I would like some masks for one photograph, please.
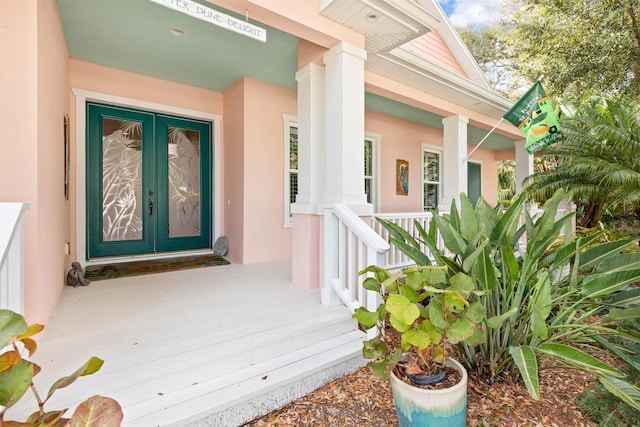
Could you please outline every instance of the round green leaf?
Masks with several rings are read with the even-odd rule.
[[[10,369],[0,373],[0,406],[10,407],[14,405],[24,394],[28,389],[33,376],[33,369],[31,363],[24,361],[17,364]]]
[[[358,320],[359,324],[368,329],[373,327],[377,324],[378,318],[378,312],[372,312],[368,311],[365,307],[360,307],[356,309],[352,317]]]
[[[456,343],[465,340],[473,334],[473,326],[468,319],[459,319],[450,326],[447,331],[447,337],[454,343]]]
[[[28,330],[27,324],[22,315],[16,313],[10,310],[1,309],[0,312],[0,348],[3,348],[10,343],[11,339],[24,333]]]
[[[420,315],[418,307],[403,295],[391,295],[386,302],[386,308],[393,318],[405,324],[411,325]]]

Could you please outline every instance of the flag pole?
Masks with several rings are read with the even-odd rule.
[[[468,161],[470,157],[480,146],[494,131],[500,124],[504,119],[504,117],[502,117],[493,127],[483,138],[474,148],[463,160],[463,163]]]

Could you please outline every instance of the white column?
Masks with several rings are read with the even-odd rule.
[[[291,208],[293,213],[318,214],[317,207],[323,199],[325,188],[325,140],[325,71],[322,66],[311,63],[299,70],[296,74],[298,85],[298,189],[296,201]]]
[[[367,203],[364,188],[364,64],[367,51],[341,41],[323,56],[326,68],[326,185],[324,203],[345,203],[359,215],[371,215],[373,211],[372,205]]]
[[[442,163],[442,174],[443,192],[439,209],[449,211],[452,200],[459,200],[459,196],[461,192],[467,193],[468,189],[467,174],[467,130],[468,118],[460,115],[443,118],[444,148]]]
[[[516,175],[516,194],[520,194],[523,188],[523,180],[534,173],[534,156],[526,151],[525,146],[525,140],[514,141],[515,147]]]
[[[292,229],[292,282],[305,289],[317,289],[320,285],[320,269],[321,239],[320,230],[321,218],[317,208],[324,198],[326,165],[325,158],[326,146],[325,127],[325,67],[311,63],[300,69],[296,74],[298,85],[298,191],[295,202],[290,206],[293,214]]]

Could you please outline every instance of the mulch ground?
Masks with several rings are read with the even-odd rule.
[[[581,412],[574,403],[575,398],[586,388],[593,386],[594,378],[580,371],[554,369],[540,371],[541,400],[535,400],[530,397],[524,385],[516,380],[508,379],[489,384],[470,376],[468,384],[468,405],[467,426],[496,427],[518,426],[541,427],[597,427],[597,423]],[[281,408],[249,423],[244,427],[287,426],[321,426],[325,427],[344,426],[373,427],[398,426],[389,383],[381,380],[371,373],[368,368],[362,368],[354,373],[340,378]]]

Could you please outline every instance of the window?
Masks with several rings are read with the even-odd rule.
[[[284,128],[284,175],[285,179],[284,188],[284,227],[289,228],[292,224],[291,205],[296,202],[296,197],[298,193],[298,126],[296,117],[283,114]],[[378,175],[379,168],[377,155],[381,138],[378,134],[368,132],[365,134],[364,149],[364,186],[367,197],[367,202],[373,204],[375,212],[378,209],[377,202],[379,200]]]
[[[441,194],[441,171],[440,167],[441,163],[441,152],[427,148],[423,146],[422,152],[423,162],[423,210],[426,211],[435,209],[439,205]]]
[[[372,204],[375,212],[379,211],[378,203],[379,199],[378,177],[379,173],[378,158],[379,146],[381,138],[381,135],[368,132],[365,133],[364,150],[364,190],[367,197],[367,202]]]
[[[284,150],[285,156],[284,163],[285,167],[284,208],[284,228],[291,227],[291,204],[295,203],[298,190],[298,129],[295,117],[283,115],[284,123],[284,131],[285,143]]]

